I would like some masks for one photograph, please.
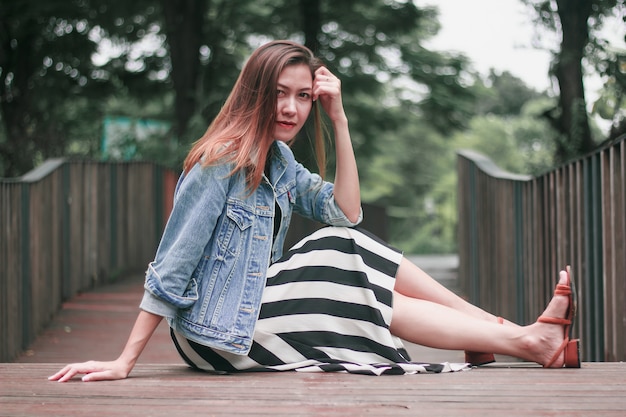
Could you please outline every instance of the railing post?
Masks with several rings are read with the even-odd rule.
[[[26,349],[32,340],[32,330],[31,309],[32,301],[31,297],[32,293],[30,260],[31,256],[30,245],[30,183],[21,183],[21,229],[22,233],[20,242],[21,246],[20,250],[21,254],[21,272],[22,280],[21,309],[22,323],[21,348]]]
[[[513,208],[514,212],[515,244],[514,269],[516,296],[516,315],[515,320],[522,323],[526,313],[525,302],[525,288],[524,249],[526,235],[524,221],[523,187],[521,182],[513,182],[514,201]]]
[[[478,223],[476,191],[476,179],[477,171],[475,166],[472,162],[468,175],[468,192],[467,196],[469,203],[470,212],[468,217],[469,225],[469,235],[468,248],[470,252],[469,258],[468,285],[470,300],[479,301],[480,290],[478,260],[478,227]]]
[[[71,222],[72,220],[70,211],[72,202],[70,193],[71,179],[71,172],[69,164],[62,164],[61,204],[62,221],[61,232],[62,252],[61,275],[61,293],[64,300],[70,297],[71,282],[70,261],[71,255],[70,244]]]
[[[118,180],[117,163],[111,163],[107,165],[109,166],[110,195],[109,206],[111,223],[110,232],[110,264],[112,270],[117,270],[119,265],[118,254],[118,225],[118,191],[117,184]]]
[[[585,319],[586,323],[583,343],[586,351],[587,358],[594,361],[603,360],[604,354],[604,328],[594,323],[604,323],[603,304],[602,238],[601,205],[602,201],[601,194],[602,187],[598,155],[592,155],[584,165],[586,167],[585,184],[584,213],[587,239],[585,239],[585,260],[586,268],[582,271],[585,284],[583,294],[587,300],[587,315]]]

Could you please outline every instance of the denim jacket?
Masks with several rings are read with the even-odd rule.
[[[333,199],[333,185],[296,162],[289,146],[277,141],[272,146],[274,155],[270,161],[269,180],[265,175],[259,187],[251,193],[246,189],[245,174],[240,172],[230,175],[233,165],[225,164],[202,167],[199,163],[180,178],[176,187],[173,208],[154,259],[146,270],[145,293],[140,306],[143,310],[166,317],[171,327],[188,338],[204,345],[236,354],[247,354],[250,348],[266,281],[266,272],[270,264],[282,257],[282,248],[292,212],[296,213],[323,223],[338,226],[354,226],[362,220],[362,213],[356,223],[350,222]],[[275,203],[279,205],[281,214],[279,231],[273,240]]]

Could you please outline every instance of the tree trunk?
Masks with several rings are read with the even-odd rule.
[[[199,49],[202,43],[203,35],[203,23],[207,5],[205,0],[163,0],[162,5],[166,26],[167,40],[169,47],[172,66],[172,72],[171,76],[175,92],[175,132],[179,138],[183,136],[187,129],[189,121],[197,107],[197,91],[200,62],[199,57]]]
[[[321,28],[321,17],[319,0],[300,0],[300,6],[302,21],[302,28],[305,38],[305,45],[315,53],[317,54],[319,49],[318,35]]]
[[[557,0],[558,12],[562,28],[562,37],[561,48],[556,65],[556,76],[558,80],[560,91],[559,104],[561,112],[559,120],[559,129],[565,138],[557,144],[556,156],[557,160],[562,162],[592,150],[593,146],[587,115],[583,81],[582,62],[585,48],[588,42],[588,19],[592,11],[593,0]]]
[[[36,65],[33,61],[33,56],[29,52],[34,48],[35,37],[32,31],[27,30],[12,32],[9,22],[13,17],[9,14],[0,17],[0,38],[2,51],[0,55],[0,106],[1,116],[5,130],[5,142],[0,141],[0,177],[4,176],[11,177],[22,175],[33,168],[33,154],[36,149],[34,137],[38,132],[29,132],[29,109],[33,91],[29,87]],[[27,19],[23,27],[32,27],[37,23],[32,19]],[[11,47],[11,39],[15,39],[17,47]]]
[[[302,29],[305,37],[305,46],[312,50],[314,54],[319,55],[319,46],[318,35],[321,30],[321,23],[320,0],[299,0]],[[314,146],[312,143],[313,136],[311,127],[303,130],[298,134],[298,139],[293,143],[291,147],[296,159],[309,169],[315,171],[317,167],[313,150]]]

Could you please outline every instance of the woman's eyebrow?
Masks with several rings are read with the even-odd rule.
[[[287,90],[292,90],[290,89],[292,88],[287,85],[279,83],[277,83],[277,87]],[[312,89],[312,87],[303,87],[301,88],[296,88],[296,90],[301,91],[311,91]]]

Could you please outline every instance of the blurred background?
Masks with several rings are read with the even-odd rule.
[[[266,0],[19,0],[0,3],[0,177],[18,177],[49,158],[59,156],[100,161],[153,161],[178,171],[191,144],[200,137],[225,100],[247,56],[258,46],[273,39],[292,39],[308,45],[342,79],[344,99],[361,176],[363,201],[387,209],[390,242],[410,253],[456,253],[456,149],[476,149],[512,173],[538,174],[614,141],[626,132],[626,8],[623,0],[394,1]],[[293,147],[299,159],[313,170],[310,144],[305,131]]]

